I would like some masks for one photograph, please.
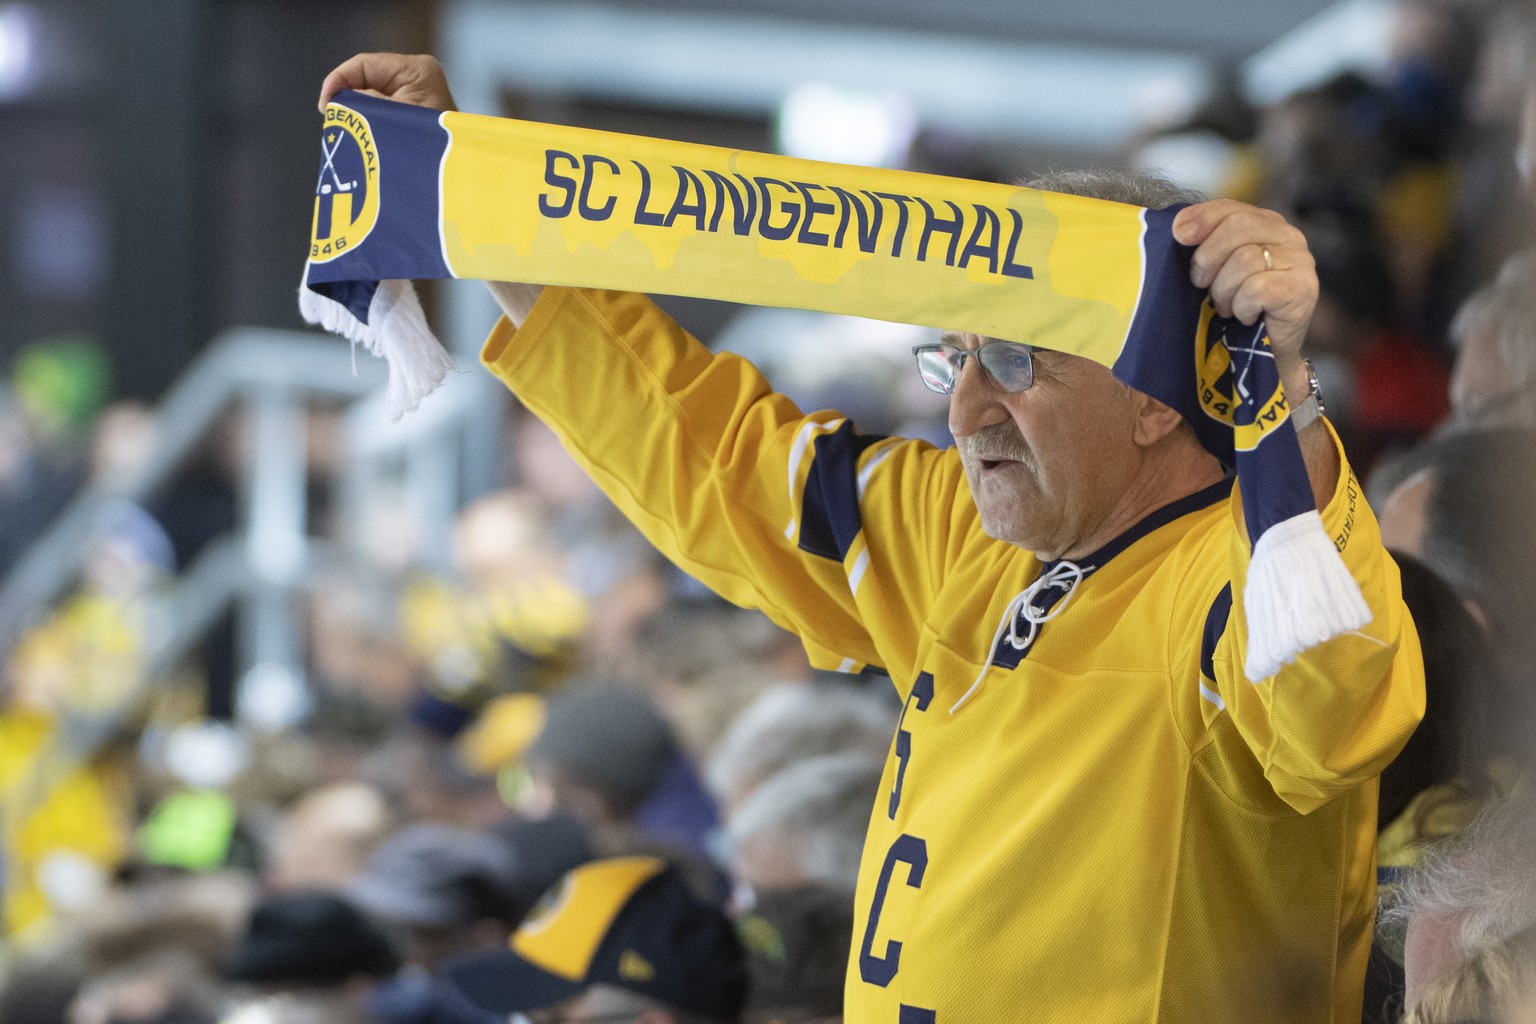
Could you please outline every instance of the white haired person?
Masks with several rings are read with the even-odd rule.
[[[1527,789],[1517,787],[1515,794],[1489,807],[1459,835],[1424,851],[1419,867],[1405,873],[1383,915],[1383,929],[1390,935],[1401,936],[1404,945],[1405,1005],[1411,1010],[1435,981],[1448,975],[1482,947],[1536,925],[1536,801]]]

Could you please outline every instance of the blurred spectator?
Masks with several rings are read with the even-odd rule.
[[[567,872],[594,859],[595,855],[586,829],[573,816],[557,813],[536,821],[509,819],[490,829],[490,835],[507,847],[516,868],[506,895],[510,898],[510,911],[506,919],[510,925],[520,924],[541,897]]]
[[[1347,70],[1316,87],[1293,94],[1264,113],[1255,146],[1265,175],[1258,202],[1307,222],[1321,210],[1369,219],[1371,234],[1382,238],[1381,250],[1395,299],[1391,323],[1426,337],[1437,336],[1445,300],[1436,267],[1444,258],[1450,241],[1458,184],[1457,166],[1450,160],[1461,138],[1464,81],[1469,71],[1451,51],[1460,48],[1460,16],[1443,25],[1426,4],[1401,4],[1403,30],[1394,62],[1381,82]]]
[[[78,440],[86,435],[108,392],[110,369],[105,352],[97,340],[83,336],[64,336],[40,341],[26,347],[16,356],[12,378],[15,391],[29,418],[45,441]]]
[[[449,956],[504,942],[519,915],[512,894],[517,866],[508,845],[488,835],[434,823],[411,824],[390,837],[375,850],[365,871],[351,880],[346,889],[349,898],[372,917],[408,935],[408,958],[430,971]]]
[[[1447,414],[1448,363],[1439,353],[1398,327],[1393,280],[1372,217],[1360,211],[1319,209],[1308,211],[1300,222],[1317,264],[1320,294],[1308,335],[1308,350],[1322,384],[1330,420],[1342,437],[1357,472],[1367,473],[1379,455],[1395,447],[1404,447],[1429,433]]]
[[[388,834],[394,814],[382,794],[376,788],[361,783],[341,783],[314,789],[289,808],[278,823],[270,850],[266,873],[267,886],[278,892],[342,888],[364,871],[372,854]]]
[[[443,1024],[475,1018],[433,972],[448,957],[502,945],[541,895],[567,871],[592,858],[584,832],[573,819],[557,816],[538,822],[510,821],[487,835],[428,823],[405,828],[378,849],[367,872],[353,882],[348,894],[365,912],[406,934],[411,968],[378,986],[370,1004],[375,1015],[388,1024]]]
[[[659,554],[596,486],[567,453],[552,430],[534,415],[518,414],[511,427],[518,476],[527,492],[538,500],[551,537],[564,552],[563,577],[591,606],[602,608],[603,628],[586,635],[583,656],[587,672],[608,673],[623,671],[636,645],[635,631],[639,623],[662,608],[669,596]]]
[[[806,886],[758,892],[753,909],[736,917],[736,929],[746,950],[751,985],[746,1020],[749,1024],[771,1024],[776,1021],[800,1024],[837,1024],[841,1021],[847,954],[853,939],[853,907],[850,893],[843,890]]]
[[[167,486],[147,501],[146,508],[164,526],[171,541],[177,565],[192,567],[207,546],[234,533],[240,522],[239,499],[235,482],[242,476],[246,443],[244,418],[236,411],[229,411],[215,421],[196,450],[191,453]],[[201,647],[205,697],[203,711],[212,718],[225,719],[232,717],[236,670],[236,649],[234,615],[232,610],[221,616],[203,639]]]
[[[520,766],[528,748],[543,728],[546,714],[546,699],[534,694],[518,693],[495,698],[484,707],[474,721],[456,737],[456,745],[462,761],[472,770],[485,775],[497,774],[515,766]]]
[[[429,821],[475,830],[502,820],[511,812],[494,775],[479,772],[465,762],[454,740],[470,719],[467,712],[460,707],[425,696],[412,705],[410,725],[395,732],[370,761],[369,779],[399,798],[406,820]]]
[[[522,805],[525,812],[537,818],[562,810],[595,829],[620,832],[633,831],[688,854],[705,855],[709,836],[718,823],[716,809],[686,754],[680,749],[670,726],[652,702],[638,692],[611,684],[588,682],[573,686],[550,699],[543,727],[526,754],[532,783]]]
[[[109,720],[139,701],[149,654],[168,628],[156,592],[172,566],[169,544],[159,526],[139,507],[118,501],[104,505],[97,535],[90,543],[82,589],[20,638],[5,660],[4,703],[0,705],[0,801],[9,811],[0,821],[0,862],[7,875],[3,888],[5,931],[13,935],[44,926],[52,914],[91,901],[128,852],[128,831],[132,814],[130,762],[113,743],[81,747],[71,715],[90,715]]]
[[[856,883],[871,806],[875,801],[886,761],[884,753],[853,750],[814,757],[791,765],[758,785],[730,816],[727,825],[733,875],[739,882],[754,888],[787,888],[811,883],[852,894]]]
[[[1449,388],[1456,428],[1482,429],[1504,427],[1536,428],[1536,251],[1527,250],[1508,259],[1493,282],[1480,289],[1462,304],[1450,329],[1458,350]]]
[[[370,702],[393,713],[408,702],[420,682],[422,666],[402,635],[398,579],[357,566],[344,577],[330,573],[317,581],[308,606],[308,633],[312,678],[327,691],[318,710],[325,715],[324,705],[331,701],[352,702],[354,712],[358,702]],[[374,733],[369,746],[376,746],[382,737]]]
[[[250,908],[254,893],[248,879],[233,873],[167,878],[116,890],[79,917],[81,962],[87,970],[86,981],[69,1009],[70,1024],[149,1022],[211,1023],[216,1019],[224,994],[219,970]]]
[[[1459,834],[1490,801],[1511,791],[1515,769],[1501,740],[1511,741],[1510,729],[1496,725],[1515,703],[1505,692],[1506,683],[1494,662],[1485,630],[1453,589],[1415,558],[1394,551],[1401,574],[1404,600],[1416,625],[1425,663],[1426,709],[1423,721],[1395,760],[1383,772],[1379,784],[1377,857],[1380,898],[1390,900],[1392,884],[1418,864],[1426,846]],[[1373,943],[1367,974],[1364,1007],[1366,1024],[1396,1024],[1401,1010],[1405,985],[1400,958],[1389,936],[1377,935]]]
[[[435,695],[472,710],[497,694],[523,690],[544,691],[557,685],[577,658],[576,641],[586,627],[588,611],[583,598],[566,582],[564,554],[550,537],[536,501],[524,492],[509,489],[484,497],[463,511],[456,525],[453,540],[454,565],[463,587],[432,580],[418,580],[406,592],[401,610],[407,643],[426,666]]]
[[[780,685],[767,690],[734,721],[719,743],[708,765],[708,781],[729,816],[747,799],[758,785],[791,765],[819,756],[849,750],[862,750],[883,761],[894,737],[898,712],[884,696],[857,690],[848,685]]]
[[[90,539],[81,589],[19,640],[5,663],[10,694],[16,702],[50,714],[72,709],[100,712],[119,707],[140,684],[145,652],[163,636],[167,628],[156,604],[156,590],[175,566],[167,538],[156,522],[137,506],[123,501],[104,505],[95,536]]]
[[[7,811],[0,821],[0,869],[3,873],[3,934],[18,943],[37,939],[54,914],[91,904],[128,851],[131,778],[119,751],[110,747],[81,761],[60,748],[59,704],[68,697],[45,685],[38,676],[24,671],[11,676],[7,702],[0,706],[0,804]]]
[[[0,515],[7,527],[0,534],[0,575],[4,574],[45,529],[86,478],[88,471],[86,445],[89,428],[107,393],[109,370],[104,352],[95,340],[83,337],[61,337],[34,342],[16,355],[9,388],[0,387]]]
[[[1427,987],[1417,1002],[1403,1018],[1402,1024],[1465,1024],[1476,1021],[1485,1024],[1524,1024],[1536,1018],[1536,928],[1528,928],[1509,938],[1486,944],[1453,971]]]
[[[685,591],[667,607],[639,623],[635,635],[636,648],[629,652],[620,675],[637,679],[677,729],[680,741],[696,758],[707,758],[729,725],[768,685],[810,679],[812,674],[801,640],[759,613],[738,608],[710,594]],[[680,576],[680,587],[700,588],[696,582]]]
[[[1426,713],[1418,729],[1380,779],[1378,815],[1383,832],[1378,841],[1380,864],[1411,866],[1418,847],[1456,833],[1466,826],[1492,794],[1512,783],[1511,744],[1516,740],[1497,721],[1515,703],[1505,692],[1507,685],[1494,660],[1485,630],[1450,586],[1416,558],[1395,553],[1402,577],[1404,600],[1416,625],[1424,657],[1426,680]]]
[[[555,1011],[564,1020],[633,1019],[653,1024],[730,1024],[738,1020],[746,998],[747,980],[743,952],[731,924],[721,911],[695,898],[678,872],[658,858],[632,857],[597,861],[569,872],[514,935],[508,948],[463,959],[447,967],[448,978],[471,1003],[500,1015],[540,1010]]]
[[[45,945],[37,945],[27,949],[11,948],[6,954],[4,970],[0,975],[0,1021],[16,1021],[31,1024],[68,1024],[68,1010],[85,980],[86,972],[77,942],[55,940]]]
[[[1447,272],[1455,206],[1463,172],[1458,162],[1468,143],[1467,100],[1481,40],[1479,17],[1461,6],[1433,0],[1401,0],[1395,6],[1395,25],[1379,108],[1373,111],[1392,152],[1375,206],[1399,300],[1400,322],[1425,337],[1438,337],[1457,297],[1450,293],[1451,274]]]
[[[351,904],[337,896],[317,891],[271,897],[256,905],[245,930],[225,967],[228,980],[252,986],[262,995],[294,995],[309,999],[319,997],[333,1015],[323,1020],[368,1020],[366,1008],[373,989],[396,973],[402,962],[388,938]]]
[[[1460,299],[1495,276],[1506,257],[1531,242],[1536,224],[1536,204],[1522,181],[1518,143],[1522,109],[1536,52],[1536,36],[1528,4],[1505,2],[1487,13],[1483,45],[1467,101],[1471,127],[1459,163],[1461,181],[1455,217],[1456,232],[1449,255],[1440,268],[1449,279],[1451,299]]]
[[[218,790],[202,788],[177,791],[165,796],[148,813],[138,831],[139,852],[145,864],[188,871],[208,871],[236,863],[248,852],[235,850],[239,811],[228,795]],[[251,865],[260,862],[252,856]]]
[[[98,973],[85,985],[69,1007],[69,1024],[215,1024],[221,1000],[221,994],[214,980],[205,976],[193,954],[180,950],[161,950],[144,954],[131,964],[117,970]]]
[[[1413,1008],[1432,983],[1456,970],[1457,965],[1486,944],[1502,940],[1536,924],[1536,803],[1529,792],[1520,792],[1484,812],[1461,836],[1425,851],[1421,867],[1404,875],[1383,918],[1382,928],[1403,938],[1407,1006]]]
[[[301,725],[302,737],[309,742],[304,766],[307,784],[314,785],[351,782],[367,775],[370,761],[398,726],[400,715],[399,704],[389,705],[368,694],[350,690],[328,690],[316,694],[314,709]]]
[[[1465,8],[1438,0],[1401,0],[1396,4],[1386,80],[1388,126],[1403,149],[1410,154],[1433,157],[1448,156],[1465,121],[1467,96],[1482,41],[1477,15]]]
[[[1504,429],[1455,432],[1435,439],[1407,454],[1393,474],[1410,473],[1381,503],[1382,535],[1388,546],[1417,556],[1454,588],[1488,630],[1497,667],[1512,683],[1508,695],[1521,701],[1520,706],[1505,708],[1499,722],[1528,723],[1531,711],[1528,679],[1536,658],[1536,542],[1529,528],[1530,509],[1536,506],[1536,477],[1528,468],[1536,465],[1536,430]]]
[[[1266,173],[1258,197],[1258,204],[1290,214],[1317,208],[1368,210],[1392,167],[1393,155],[1389,139],[1379,130],[1381,118],[1371,110],[1380,105],[1380,93],[1358,74],[1344,73],[1318,86],[1295,93],[1264,111],[1255,140],[1255,150]]]
[[[131,401],[120,401],[108,406],[96,421],[93,430],[90,457],[92,482],[108,487],[121,486],[133,479],[141,472],[156,451],[156,418],[154,412],[142,403]]]

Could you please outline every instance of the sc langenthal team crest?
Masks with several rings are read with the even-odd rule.
[[[1262,335],[1245,344],[1231,344],[1226,331],[1230,322],[1216,316],[1213,304],[1208,299],[1203,303],[1195,340],[1195,358],[1200,405],[1207,416],[1233,428],[1235,449],[1246,451],[1254,450],[1268,432],[1285,421],[1288,409],[1273,354],[1269,347],[1267,335]]]
[[[378,152],[368,121],[358,112],[334,103],[326,109],[322,148],[322,163],[316,190],[310,261],[317,263],[327,262],[353,249],[365,239],[376,224],[380,205]]]

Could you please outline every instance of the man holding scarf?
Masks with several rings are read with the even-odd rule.
[[[1174,239],[1194,248],[1191,275],[1222,315],[1266,324],[1321,520],[1371,611],[1369,624],[1312,647],[1257,683],[1246,678],[1244,585],[1251,549],[1236,487],[1179,413],[1078,355],[954,332],[916,353],[925,384],[948,395],[957,451],[860,434],[834,412],[803,414],[738,357],[712,355],[638,294],[492,283],[506,316],[484,348],[484,363],[552,427],[613,500],[676,562],[734,602],[757,607],[801,636],[819,667],[886,671],[905,703],[863,854],[847,983],[846,1019],[864,1024],[1036,1021],[1356,1021],[1374,908],[1375,780],[1423,713],[1422,666],[1393,565],[1318,401],[1301,349],[1318,290],[1305,238],[1275,213],[1220,199],[1187,207],[1174,222]],[[363,54],[326,78],[321,102],[346,87],[438,109],[453,109],[444,74],[432,58]],[[1183,197],[1140,180],[1066,175],[1038,186],[1158,208]]]

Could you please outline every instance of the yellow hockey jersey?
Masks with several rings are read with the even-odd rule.
[[[521,331],[499,324],[483,350],[484,362],[555,430],[602,487],[664,552],[731,601],[758,608],[801,636],[822,668],[881,667],[906,701],[868,833],[857,896],[844,1012],[854,1024],[1045,1022],[1357,1022],[1374,906],[1375,779],[1423,714],[1422,666],[1396,573],[1348,468],[1323,517],[1375,615],[1368,628],[1312,649],[1258,686],[1243,677],[1243,581],[1249,550],[1235,488],[1222,483],[1166,507],[1088,559],[1069,601],[1020,652],[996,628],[1012,598],[1053,566],[983,533],[957,454],[918,442],[861,435],[834,412],[803,414],[739,357],[711,355],[640,295],[548,288]],[[984,685],[960,707],[954,707],[985,668]]]

